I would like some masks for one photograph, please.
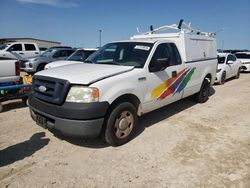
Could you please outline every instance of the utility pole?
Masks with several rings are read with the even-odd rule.
[[[101,39],[102,35],[101,37],[102,33],[102,30],[100,28],[99,33],[99,47],[101,47],[101,43],[102,37]]]

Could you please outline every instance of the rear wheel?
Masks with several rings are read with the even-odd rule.
[[[226,77],[226,72],[224,71],[221,76],[221,78],[219,84],[223,85],[225,83]]]
[[[210,88],[211,86],[210,82],[208,78],[205,78],[202,84],[200,91],[196,94],[194,95],[194,99],[196,102],[203,103],[207,101],[209,97]]]
[[[114,107],[106,121],[106,129],[104,130],[104,134],[103,136],[106,142],[113,146],[118,146],[126,143],[130,140],[131,140],[135,132],[135,130],[137,126],[138,120],[137,113],[136,109],[134,105],[128,102],[123,102]]]

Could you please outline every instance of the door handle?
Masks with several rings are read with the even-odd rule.
[[[40,54],[37,52],[35,52],[35,54]]]
[[[172,71],[172,77],[176,77],[177,75],[177,71]]]
[[[25,53],[20,52],[22,53],[18,53],[21,54],[23,55]]]

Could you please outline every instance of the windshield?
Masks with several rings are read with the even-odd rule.
[[[86,56],[86,52],[85,54],[84,50],[78,50],[76,51],[70,55],[67,59],[67,60],[74,61],[84,61],[87,57]]]
[[[48,49],[39,56],[43,57],[47,57],[51,56],[52,52],[56,50],[53,49]]]
[[[4,44],[2,45],[0,45],[0,50],[3,50],[8,46]]]
[[[250,54],[235,54],[237,58],[242,59],[250,59]]]
[[[127,66],[133,66],[137,68],[142,68],[144,65],[146,61],[151,49],[153,45],[153,44],[149,43],[133,42],[121,42],[117,43],[111,43],[104,46],[99,50],[93,54],[85,61],[86,63],[107,64],[111,64]]]
[[[223,64],[225,61],[225,57],[220,57],[216,58],[218,59],[218,64]]]

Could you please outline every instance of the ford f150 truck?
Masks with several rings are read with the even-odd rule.
[[[35,74],[33,78],[33,90],[29,100],[29,104],[31,115],[38,125],[50,129],[59,131],[65,135],[81,137],[95,137],[101,134],[106,142],[113,146],[121,145],[129,141],[133,136],[138,125],[138,117],[146,113],[162,107],[186,97],[193,95],[196,100],[202,103],[208,100],[210,85],[214,83],[216,76],[217,58],[215,34],[194,29],[191,25],[186,24],[181,20],[179,24],[175,24],[154,29],[151,27],[150,31],[145,33],[136,35],[127,40],[114,42],[107,44],[93,54],[82,64],[68,65],[52,69],[45,70]],[[157,33],[166,29],[173,29],[178,32],[170,33]],[[180,27],[184,24],[187,26],[184,28]]]

